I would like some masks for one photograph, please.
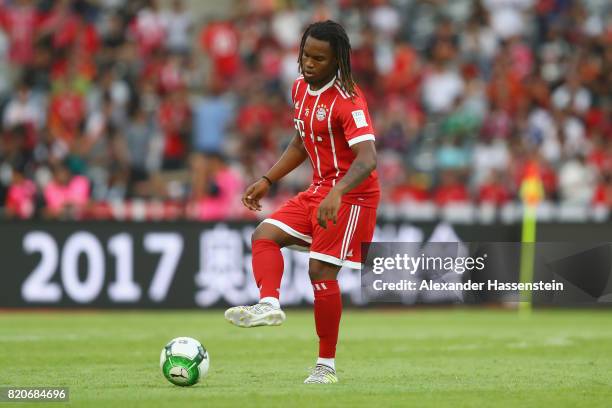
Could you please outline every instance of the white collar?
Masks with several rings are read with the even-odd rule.
[[[312,96],[317,96],[321,94],[332,86],[336,80],[336,76],[334,76],[330,82],[329,82],[318,90],[317,91],[313,91],[310,89],[310,85],[308,83],[307,90],[308,94]]]

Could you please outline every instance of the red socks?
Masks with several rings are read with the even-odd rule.
[[[312,281],[314,292],[314,310],[316,329],[319,339],[319,358],[335,358],[336,347],[342,310],[341,294],[337,280]],[[252,263],[254,276],[260,292],[260,298],[271,297],[278,299],[284,267],[284,263],[280,247],[276,242],[266,239],[258,239],[252,243]]]
[[[257,286],[260,290],[260,298],[271,297],[278,299],[284,267],[284,263],[280,247],[276,242],[266,239],[256,239],[252,245],[252,263],[253,271]]]
[[[337,280],[324,280],[320,281],[312,281],[314,292],[314,310],[316,329],[319,339],[319,358],[335,358],[336,346],[338,338],[339,327],[342,310],[342,303],[340,290]]]

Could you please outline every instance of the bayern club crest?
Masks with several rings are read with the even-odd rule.
[[[325,120],[327,114],[327,110],[325,105],[321,105],[317,108],[316,113],[316,117],[318,121],[321,121]]]

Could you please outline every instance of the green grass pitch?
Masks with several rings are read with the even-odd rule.
[[[432,407],[612,407],[612,314],[608,311],[538,311],[523,319],[514,311],[492,310],[429,310],[407,309],[400,311],[370,311],[346,310],[343,316],[337,362],[340,383],[330,386],[302,385],[308,367],[314,364],[317,349],[312,312],[304,310],[288,310],[288,319],[283,326],[247,329],[235,328],[224,321],[222,311],[152,312],[35,312],[0,313],[0,386],[66,386],[70,388],[70,403],[20,403],[15,406],[128,407],[248,407],[252,406],[277,407],[367,406],[376,408],[389,406]],[[193,336],[207,347],[211,357],[211,369],[204,381],[191,388],[174,387],[163,378],[158,363],[160,350],[168,340],[178,336]]]

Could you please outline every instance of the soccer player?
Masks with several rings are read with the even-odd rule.
[[[341,295],[336,276],[342,266],[361,268],[361,242],[369,242],[373,236],[380,193],[376,168],[375,136],[366,102],[361,91],[353,81],[350,63],[350,44],[347,34],[341,25],[330,20],[314,23],[307,27],[301,40],[298,62],[300,75],[292,86],[292,104],[296,134],[276,164],[260,179],[247,188],[241,201],[249,210],[261,211],[260,201],[272,185],[309,158],[313,168],[313,181],[309,188],[290,200],[257,227],[252,236],[253,273],[260,292],[260,301],[256,305],[232,307],[225,312],[225,318],[234,325],[245,327],[282,324],[286,314],[280,309],[279,292],[283,270],[282,247],[305,247],[309,249],[309,274],[314,292],[314,310],[316,329],[319,340],[319,357],[315,367],[304,383],[336,383],[335,357],[342,307]]]

